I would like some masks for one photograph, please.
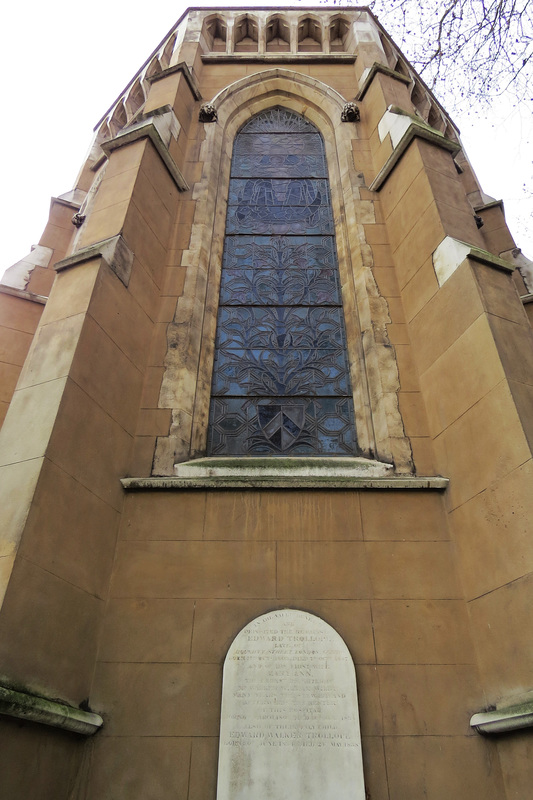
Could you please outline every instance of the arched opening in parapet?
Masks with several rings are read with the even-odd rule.
[[[298,52],[317,52],[322,50],[322,28],[320,22],[311,17],[307,17],[298,23]]]
[[[214,52],[226,52],[227,30],[226,25],[222,18],[218,16],[213,16],[205,19],[203,32],[206,40],[208,49]]]
[[[257,22],[247,15],[235,22],[234,31],[234,49],[236,53],[243,52],[257,52],[258,48],[258,27]]]
[[[288,52],[290,49],[290,31],[289,26],[285,19],[279,15],[275,15],[267,20],[266,31],[266,48],[267,52]]]
[[[330,48],[331,52],[342,52],[346,50],[346,41],[349,31],[349,25],[346,19],[340,16],[333,19],[330,24],[329,29]]]

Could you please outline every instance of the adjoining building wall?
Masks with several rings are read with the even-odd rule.
[[[91,800],[148,798],[215,799],[222,665],[233,638],[250,620],[273,609],[297,608],[320,616],[344,638],[356,665],[366,790],[373,800],[527,797],[531,786],[530,731],[497,740],[480,737],[468,724],[475,711],[532,701],[532,646],[529,631],[533,562],[529,525],[532,514],[533,335],[520,296],[528,297],[528,267],[520,262],[500,206],[482,193],[462,149],[452,122],[368,10],[320,9],[189,10],[98,124],[95,143],[75,190],[56,202],[42,247],[50,249],[48,264],[33,263],[22,285],[0,294],[7,365],[23,366],[11,400],[16,374],[6,371],[10,408],[0,435],[0,502],[5,518],[1,540],[0,683],[102,714],[104,727],[90,740],[32,722],[0,717],[0,788],[8,800]],[[182,477],[189,461],[204,457],[232,140],[247,119],[277,105],[311,120],[325,141],[361,456],[394,465],[386,480],[357,479],[320,489],[295,476],[267,489],[249,473],[246,488],[228,489],[206,470],[193,486]]]

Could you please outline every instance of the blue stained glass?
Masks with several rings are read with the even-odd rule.
[[[208,452],[213,455],[349,455],[357,452],[352,400],[327,171],[322,138],[312,124],[296,113],[277,107],[258,114],[243,127],[235,139],[230,182],[209,429]]]
[[[226,234],[233,234],[244,233],[251,234],[256,233],[323,235],[321,234],[333,234],[333,221],[328,207],[322,207],[318,205],[308,207],[302,206],[289,207],[277,206],[252,206],[243,204],[236,206],[228,206]]]
[[[242,155],[233,157],[232,177],[246,177],[253,178],[260,174],[264,177],[282,178],[293,177],[325,177],[325,167],[322,159],[313,156],[284,154],[280,153],[275,155]]]
[[[300,397],[235,398],[214,396],[212,400],[209,450],[210,454],[241,455],[323,455],[327,456],[344,455],[353,455],[357,448],[353,420],[353,406],[347,398]]]
[[[247,179],[235,178],[230,181],[230,187],[228,201],[228,205],[267,207],[298,207],[315,208],[320,206],[330,207],[328,183],[325,179],[305,178],[291,178],[287,179],[259,178]]]
[[[347,378],[347,368],[344,350],[317,350],[292,348],[287,350],[264,349],[219,351],[216,356],[213,392],[218,395],[247,396],[262,396],[272,393],[290,396],[316,394],[327,396],[346,395],[349,389]]]
[[[302,269],[328,267],[338,272],[333,237],[329,236],[320,237],[298,236],[241,236],[226,236],[223,262],[224,270],[249,267],[256,269],[270,268],[279,269],[283,271],[297,267]],[[337,304],[341,303],[339,297]]]
[[[271,305],[273,301],[280,305],[292,305],[303,304],[308,305],[333,304],[337,302],[338,292],[337,272],[333,269],[289,269],[273,269],[223,270],[220,301],[224,305]]]
[[[221,307],[219,315],[217,345],[222,350],[248,348],[278,348],[282,349],[309,348],[334,349],[345,348],[345,340],[342,322],[342,309],[334,307],[241,307],[229,306]]]
[[[264,133],[266,134],[239,135],[235,142],[231,171],[231,177],[252,178],[277,178],[305,177],[328,178],[321,137],[318,133],[297,135],[276,133]]]
[[[232,157],[248,154],[265,155],[275,155],[284,154],[319,157],[324,163],[323,144],[319,133],[294,135],[283,133],[271,133],[246,135],[242,133],[236,138]],[[325,172],[324,177],[328,177]]]

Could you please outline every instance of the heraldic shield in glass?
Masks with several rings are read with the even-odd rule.
[[[254,117],[237,134],[233,151],[227,215],[210,416],[208,451],[210,455],[330,456],[353,455],[357,451],[352,398],[328,178],[323,141],[315,126],[297,114],[277,106]]]

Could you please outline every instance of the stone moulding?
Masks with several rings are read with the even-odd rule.
[[[80,250],[68,257],[56,263],[54,270],[60,271],[80,264],[92,259],[99,257],[103,258],[111,269],[127,288],[132,268],[134,255],[127,245],[123,238],[120,234],[108,239],[98,242]]]
[[[205,457],[175,465],[175,477],[125,478],[121,481],[125,490],[236,489],[306,489],[446,489],[449,479],[442,477],[395,476],[393,465],[359,457],[243,457]]]
[[[201,58],[204,63],[250,62],[271,64],[282,63],[291,63],[295,64],[300,63],[354,63],[356,60],[356,54],[340,53],[321,54],[319,53],[289,53],[285,52],[277,53],[259,53],[248,52],[246,53],[235,53],[231,54],[223,53],[216,53],[202,54]]]
[[[513,272],[515,268],[512,264],[486,251],[451,237],[446,236],[433,253],[432,260],[439,287],[443,285],[451,276],[465,259],[470,259],[489,267],[509,273]]]
[[[103,719],[97,714],[85,711],[57,701],[52,701],[37,695],[24,692],[16,691],[8,687],[0,686],[0,714],[63,729],[87,736],[93,735],[103,726]]]
[[[500,208],[503,214],[504,212],[504,205],[503,200],[494,200],[478,205],[474,206],[474,210],[479,213],[493,208]]]
[[[179,191],[187,191],[189,187],[183,175],[170,154],[162,139],[155,125],[151,122],[146,122],[134,128],[127,129],[120,133],[113,139],[101,143],[102,150],[108,155],[115,150],[130,143],[147,138],[149,139],[163,162]]]
[[[421,122],[419,122],[413,119],[401,139],[396,146],[388,159],[374,180],[368,188],[372,191],[379,191],[382,187],[414,139],[419,138],[444,149],[455,155],[460,151],[461,147],[456,143],[448,139],[442,134]]]
[[[31,292],[0,284],[0,294],[4,294],[45,305],[48,299],[47,297]]]
[[[497,734],[526,728],[533,727],[533,699],[522,703],[504,708],[499,708],[491,711],[475,713],[470,720],[470,724],[478,733],[486,735]]]

